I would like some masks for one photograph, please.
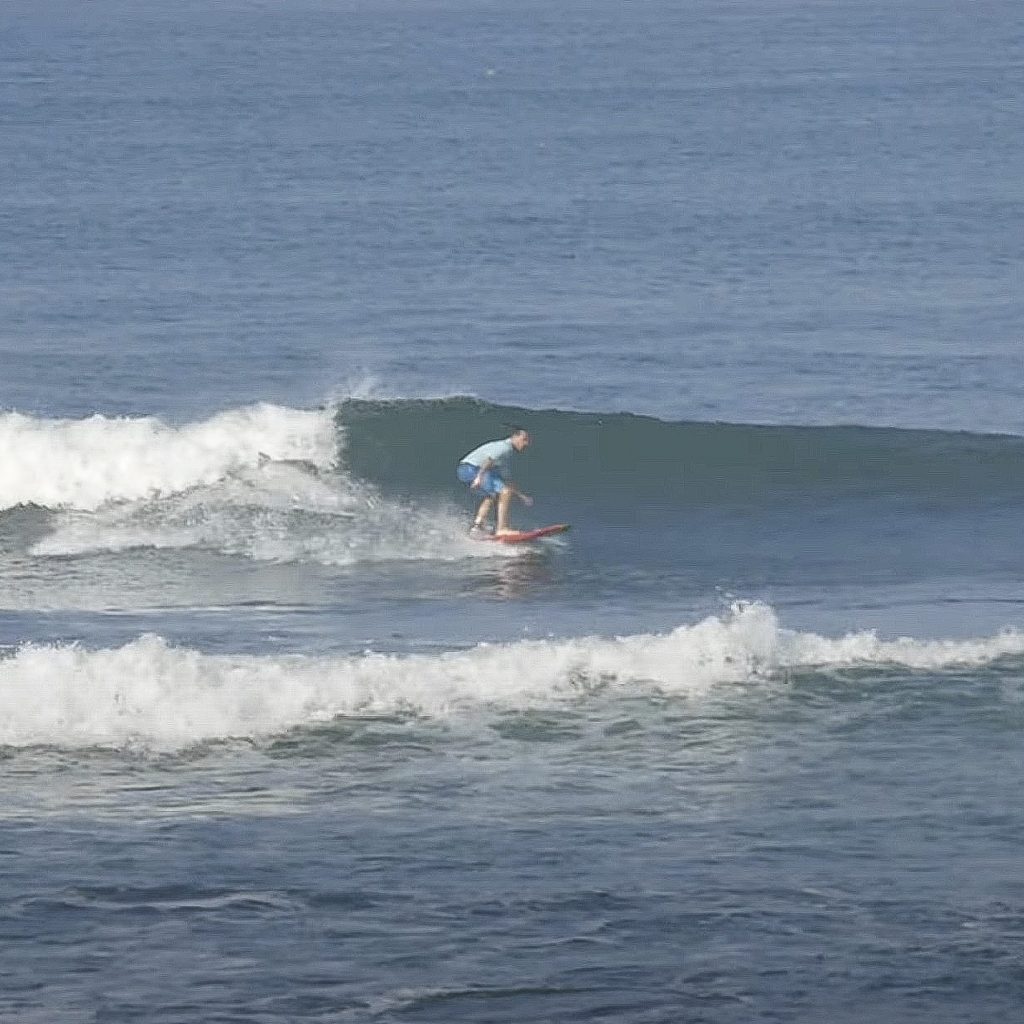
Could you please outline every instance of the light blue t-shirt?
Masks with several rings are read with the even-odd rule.
[[[511,438],[491,441],[481,445],[463,457],[460,461],[479,467],[485,464],[488,459],[492,460],[500,470],[506,469],[508,461],[515,451]]]

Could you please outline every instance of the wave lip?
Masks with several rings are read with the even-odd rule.
[[[444,717],[471,706],[494,705],[519,708],[577,698],[594,688],[643,687],[666,693],[699,694],[718,684],[770,678],[785,669],[882,664],[937,670],[965,664],[980,665],[1004,656],[1024,654],[1024,634],[1009,631],[987,639],[956,641],[879,640],[873,633],[852,634],[835,639],[781,629],[772,608],[755,602],[664,634],[525,641],[433,655],[289,656],[221,656],[173,646],[150,634],[117,649],[88,651],[75,646],[24,646],[0,662],[0,746],[104,747],[174,750],[205,742],[238,738],[254,740],[329,721],[338,716],[412,711],[423,716]]]
[[[14,412],[0,413],[0,448],[6,453],[0,467],[0,511],[29,503],[51,509],[94,510],[107,503],[178,493],[200,485],[208,485],[242,469],[258,466],[262,460],[303,460],[325,469],[337,458],[337,435],[329,411],[307,411],[262,404],[223,412],[204,421],[175,427],[153,417],[113,418],[97,415],[80,420],[35,418]]]

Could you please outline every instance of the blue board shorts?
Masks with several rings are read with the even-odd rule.
[[[506,485],[499,472],[494,469],[489,469],[483,473],[479,490],[489,496],[495,496],[505,489]],[[479,467],[469,463],[463,462],[457,466],[457,478],[463,483],[471,487],[479,471]]]

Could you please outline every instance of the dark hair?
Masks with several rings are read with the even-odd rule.
[[[518,424],[503,424],[510,432],[510,437],[520,433],[529,433],[528,429]]]

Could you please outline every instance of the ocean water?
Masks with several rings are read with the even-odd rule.
[[[1004,1022],[1024,1005],[1024,817],[1019,798],[1024,768],[1024,361],[1024,137],[1020,130],[1024,7],[1008,1],[658,0],[499,4],[484,0],[100,0],[80,5],[10,0],[0,12],[0,1021],[19,1022],[713,1022]],[[468,539],[472,499],[453,477],[459,456],[519,422],[534,435],[514,474],[536,503],[512,509],[516,524],[572,523],[564,536],[520,550]]]

